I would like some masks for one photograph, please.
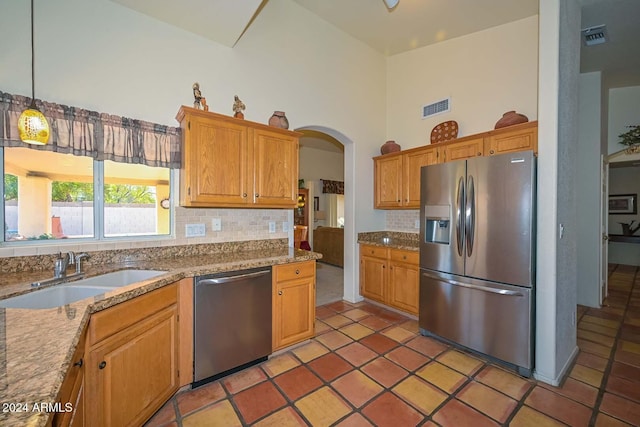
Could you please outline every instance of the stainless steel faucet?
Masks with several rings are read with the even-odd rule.
[[[66,277],[66,270],[69,265],[75,263],[75,254],[71,251],[63,256],[60,252],[58,258],[54,262],[54,278],[62,278]]]
[[[83,252],[79,254],[75,255],[74,259],[76,268],[76,274],[78,274],[82,273],[82,260],[85,259],[89,259],[92,257],[88,254]]]

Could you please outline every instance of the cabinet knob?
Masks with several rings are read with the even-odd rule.
[[[478,151],[477,156],[482,156],[482,154],[483,153],[479,152]]]
[[[281,291],[280,289],[278,292],[278,295],[282,295],[283,293],[282,289]]]
[[[490,150],[490,154],[494,154],[494,150]]]
[[[299,269],[296,269],[295,272],[296,276],[297,275],[300,273]]]
[[[383,265],[382,268],[385,269],[386,267],[387,266]]]
[[[259,194],[256,193],[255,196],[257,199],[259,196]]]
[[[245,198],[247,197],[247,193],[243,193],[242,197]]]
[[[76,362],[75,361],[74,366],[82,367],[83,365],[83,359],[81,359],[83,358],[79,359],[80,360]]]
[[[402,200],[398,199],[397,202],[400,203],[401,201]]]
[[[403,258],[404,259],[406,260],[406,255],[404,255]]]
[[[102,361],[99,365],[99,369],[104,369],[106,366],[106,361]]]

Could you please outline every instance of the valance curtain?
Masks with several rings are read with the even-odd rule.
[[[344,194],[344,183],[345,182],[341,181],[321,180],[323,185],[323,193],[338,194]]]
[[[0,147],[22,147],[91,157],[98,160],[110,160],[123,163],[143,164],[149,166],[179,169],[181,160],[181,129],[78,108],[36,100],[36,105],[49,121],[51,130],[49,144],[42,146],[26,144],[19,140],[17,123],[20,115],[30,104],[30,98],[6,93],[0,91]]]

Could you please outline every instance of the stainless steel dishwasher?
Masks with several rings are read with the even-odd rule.
[[[271,267],[221,273],[195,277],[194,308],[194,380],[192,386],[196,387],[210,381],[265,360],[272,350],[272,298]]]

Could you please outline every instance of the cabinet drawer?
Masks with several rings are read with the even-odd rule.
[[[171,284],[96,313],[91,316],[89,327],[88,336],[90,346],[144,319],[166,307],[177,303],[177,285]]]
[[[275,280],[278,282],[304,277],[309,277],[315,275],[315,261],[306,261],[304,262],[300,262],[287,264],[277,265],[273,267]]]
[[[361,245],[360,254],[366,256],[386,259],[388,256],[388,248],[380,247],[379,246]]]
[[[393,248],[390,252],[390,259],[393,261],[404,262],[410,264],[419,265],[419,251],[394,250]]]

